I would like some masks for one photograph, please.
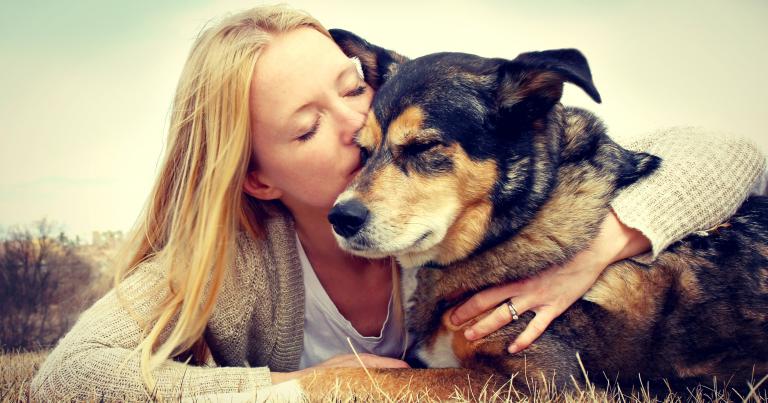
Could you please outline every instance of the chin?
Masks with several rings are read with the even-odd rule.
[[[338,235],[339,234],[334,233],[335,238],[340,248],[349,253],[358,256],[370,259],[378,259],[387,257],[392,256],[392,254],[378,249],[367,246],[363,247],[358,246],[350,242],[345,238]]]
[[[388,257],[395,257],[405,267],[411,267],[424,264],[432,260],[437,254],[437,247],[443,238],[430,231],[412,241],[406,243],[402,242],[371,242],[370,240],[356,236],[351,241],[335,233],[333,233],[338,243],[342,249],[352,254],[370,259],[378,259]]]

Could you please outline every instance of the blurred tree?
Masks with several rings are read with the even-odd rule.
[[[17,348],[32,349],[50,346],[70,328],[75,318],[90,301],[84,301],[82,297],[94,275],[92,265],[77,253],[76,244],[61,231],[56,236],[54,226],[46,220],[41,220],[32,227],[17,227],[9,229],[0,235],[0,348],[9,349]]]

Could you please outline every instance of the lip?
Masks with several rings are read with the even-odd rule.
[[[346,244],[345,247],[353,251],[360,252],[375,252],[382,253],[386,255],[391,255],[401,253],[408,250],[412,250],[413,248],[417,247],[430,236],[434,233],[430,230],[423,234],[412,243],[408,247],[397,250],[390,250],[372,249],[370,245],[366,242],[361,243],[353,240],[346,240]]]
[[[422,243],[425,240],[431,235],[433,234],[433,231],[429,230],[420,236],[411,246],[411,248],[415,247]]]

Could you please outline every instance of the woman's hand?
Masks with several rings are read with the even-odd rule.
[[[272,383],[275,384],[289,380],[299,378],[315,369],[339,367],[360,367],[362,363],[367,368],[409,368],[409,365],[404,361],[397,359],[369,354],[359,354],[359,359],[353,354],[346,354],[336,356],[314,366],[297,371],[280,373],[281,372],[271,372]]]
[[[481,291],[454,310],[450,320],[457,326],[482,313],[496,307],[492,312],[465,330],[465,337],[469,340],[474,340],[485,336],[502,327],[512,321],[512,316],[509,308],[505,302],[511,300],[518,314],[522,315],[525,311],[533,311],[535,316],[524,330],[508,348],[510,353],[518,352],[526,348],[541,335],[550,323],[590,289],[604,269],[612,263],[650,250],[650,241],[638,231],[628,227],[621,223],[612,210],[603,222],[600,231],[595,239],[587,249],[580,252],[569,262],[561,266],[552,266],[534,277]]]
[[[361,366],[361,361],[364,366],[368,368],[409,368],[409,365],[404,361],[398,359],[374,355],[372,354],[358,354],[360,360],[353,354],[345,354],[343,355],[339,355],[325,361],[311,368],[349,367],[357,367]]]

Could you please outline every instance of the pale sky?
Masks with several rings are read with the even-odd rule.
[[[46,0],[23,2],[19,0],[0,3],[0,227],[31,222],[44,217],[62,224],[68,233],[89,239],[92,230],[129,230],[148,196],[162,152],[171,98],[186,55],[199,30],[211,19],[255,5],[259,1],[120,1],[88,0],[65,2]],[[412,57],[438,51],[462,51],[490,57],[512,58],[524,51],[569,47],[579,48],[587,57],[604,104],[594,104],[575,87],[568,87],[563,103],[587,107],[602,117],[614,137],[626,138],[668,126],[690,125],[747,136],[768,151],[768,3],[764,0],[715,1],[697,0],[669,1],[479,1],[475,2],[359,1],[355,2],[302,0],[288,3],[311,13],[327,26],[352,30],[370,41]]]

